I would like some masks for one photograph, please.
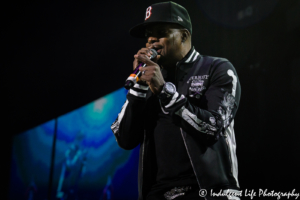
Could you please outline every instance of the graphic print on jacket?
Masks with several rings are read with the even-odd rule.
[[[203,92],[206,88],[206,85],[205,87],[204,82],[208,80],[209,75],[203,75],[201,76],[191,76],[187,82],[189,84],[191,81],[191,84],[189,88],[189,97],[194,97],[199,100],[202,94],[202,90]]]

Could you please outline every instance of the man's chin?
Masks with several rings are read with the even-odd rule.
[[[165,56],[160,56],[160,57],[157,62],[158,65],[164,68],[174,68],[174,67],[176,64],[176,62],[170,62],[170,58],[166,58]]]
[[[162,55],[158,55],[158,59],[157,63],[158,65],[162,65],[166,63],[166,58]]]

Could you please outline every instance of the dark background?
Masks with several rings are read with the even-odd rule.
[[[132,38],[128,32],[131,27],[143,21],[146,8],[150,5],[160,1],[118,1],[55,2],[50,3],[29,1],[23,2],[12,1],[1,5],[1,73],[2,113],[3,125],[1,151],[3,162],[1,169],[2,183],[5,183],[3,197],[7,198],[10,164],[11,142],[13,136],[82,106],[122,87],[132,68],[133,55],[145,44],[145,40]],[[299,0],[234,1],[230,0],[223,2],[212,0],[207,3],[201,0],[177,0],[176,2],[182,5],[189,11],[193,26],[193,44],[201,54],[228,58],[232,62],[238,73],[242,88],[241,102],[235,121],[235,126],[239,167],[239,179],[242,189],[263,189],[285,191],[290,191],[295,188],[299,192],[300,149],[299,144],[299,100],[300,50],[299,46],[300,28],[300,5]]]

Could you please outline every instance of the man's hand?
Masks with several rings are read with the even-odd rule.
[[[152,52],[149,47],[147,48],[143,48],[138,51],[136,55],[145,55],[149,58],[151,57],[152,53]],[[133,71],[139,64],[139,60],[135,57],[133,64]],[[153,59],[153,60],[156,64],[157,62],[160,57],[160,55],[157,55],[156,58]]]
[[[149,59],[152,53],[149,48],[143,48],[137,53],[139,54],[134,55],[135,60],[134,61],[134,69],[137,67],[139,62],[145,63],[147,66],[143,68],[144,67],[140,67],[139,70],[141,71],[142,75],[140,78],[141,80],[146,82],[149,86],[152,92],[157,95],[160,94],[161,91],[165,82],[162,75],[159,65]]]

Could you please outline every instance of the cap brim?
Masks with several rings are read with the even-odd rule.
[[[145,34],[146,28],[148,25],[158,23],[168,23],[177,24],[177,23],[166,21],[156,21],[154,22],[144,22],[135,26],[129,30],[130,35],[137,38],[146,38]]]
[[[145,38],[145,33],[146,25],[150,23],[144,23],[146,22],[139,24],[130,29],[129,32],[130,35],[137,38]]]

